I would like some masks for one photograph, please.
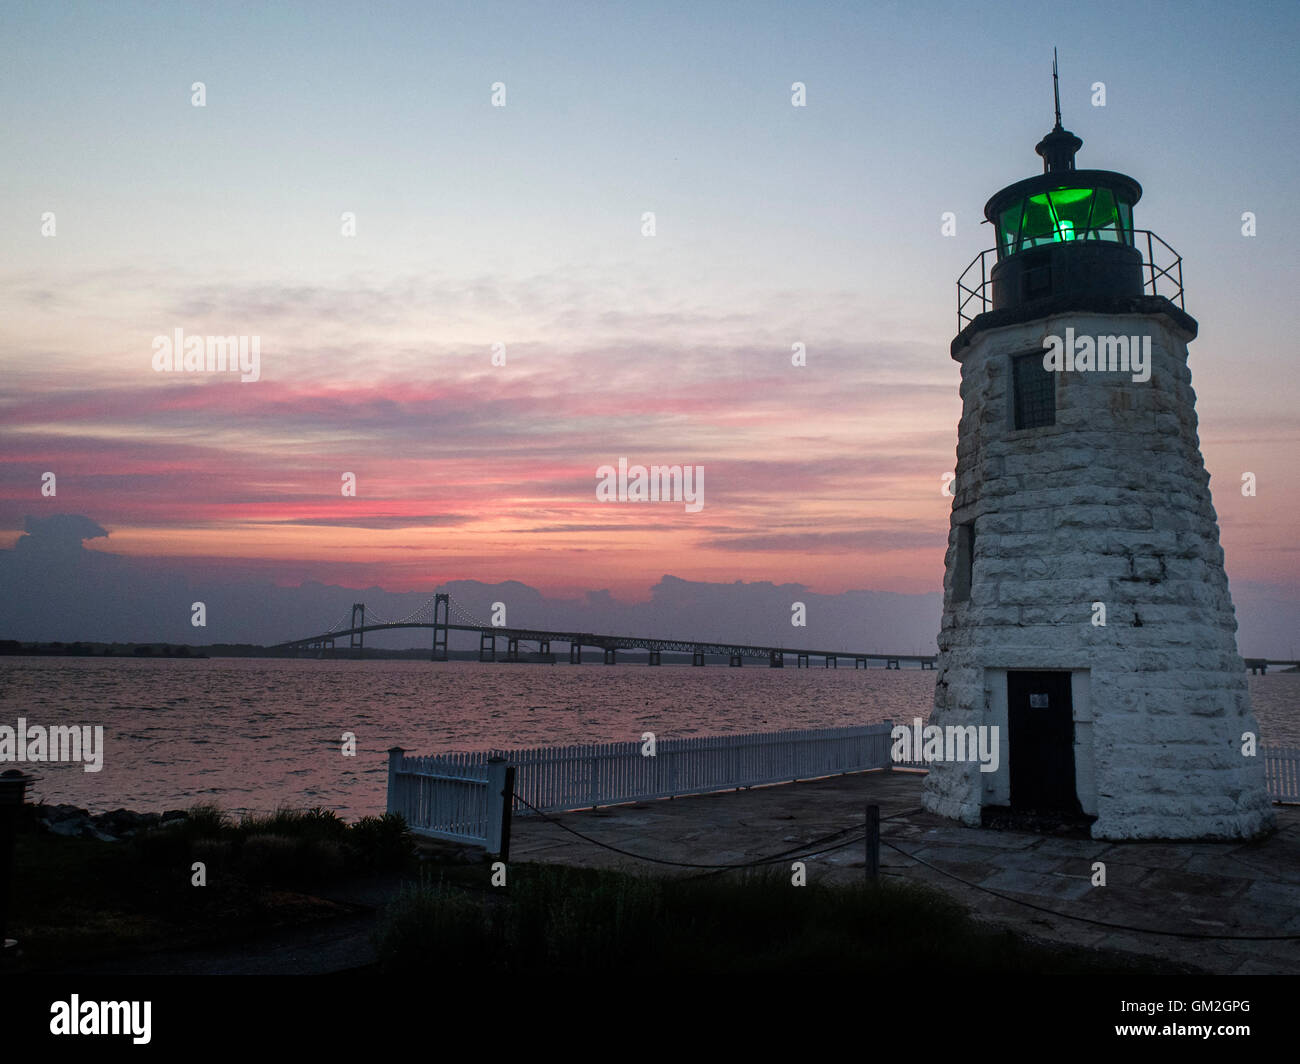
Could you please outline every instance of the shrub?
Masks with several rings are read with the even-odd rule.
[[[205,837],[212,838],[221,836],[232,826],[233,822],[229,814],[212,804],[198,804],[189,809],[185,820],[179,824],[170,825],[170,829],[177,830],[191,838]]]
[[[363,817],[350,828],[348,839],[355,866],[380,871],[397,871],[408,867],[415,853],[414,840],[405,820],[400,814],[386,813],[380,816]]]
[[[246,816],[241,819],[239,830],[246,835],[264,834],[298,838],[329,839],[341,841],[348,831],[348,826],[334,811],[316,807],[309,810],[299,810],[282,807],[269,817]]]
[[[260,833],[247,836],[239,850],[238,869],[244,877],[252,883],[284,883],[307,882],[336,874],[343,865],[342,847],[334,840]]]

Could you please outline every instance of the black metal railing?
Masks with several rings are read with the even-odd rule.
[[[1150,230],[1126,230],[1134,239],[1131,245],[1141,250],[1141,239],[1145,237],[1146,251],[1143,262],[1144,292],[1153,295],[1163,295],[1184,310],[1182,267],[1182,257],[1161,238]],[[997,248],[989,248],[979,253],[957,279],[958,332],[966,327],[977,315],[991,309],[992,303],[990,271],[997,258]],[[1074,240],[1106,240],[1113,243],[1117,230],[1112,228],[1077,231]],[[1173,259],[1166,265],[1158,265],[1154,251],[1157,244]],[[977,285],[973,274],[977,268],[979,277]],[[967,310],[976,302],[979,309]],[[1162,254],[1162,262],[1168,257]]]

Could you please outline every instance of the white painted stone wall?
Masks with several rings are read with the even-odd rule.
[[[1076,778],[1084,810],[1097,816],[1092,835],[1098,838],[1240,838],[1266,833],[1274,822],[1260,758],[1242,756],[1242,733],[1259,734],[1235,637],[1236,625],[1202,456],[1187,358],[1187,333],[1164,315],[1106,315],[1073,313],[985,331],[960,353],[962,405],[933,724],[991,724],[1007,724],[1004,669],[1060,669],[1073,671]],[[1077,333],[1152,336],[1152,372],[1148,382],[1134,382],[1129,373],[1058,373],[1055,425],[1022,430],[1012,428],[1011,356],[1042,350],[1046,335],[1064,335],[1068,325]],[[924,805],[940,814],[978,825],[982,804],[1007,804],[1009,759],[1004,755],[998,773],[982,774],[977,764],[934,764],[926,781]],[[975,551],[969,601],[951,601],[958,525],[975,521]],[[1094,601],[1106,605],[1107,626],[1092,625]]]

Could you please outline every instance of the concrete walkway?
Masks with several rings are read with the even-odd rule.
[[[868,802],[881,806],[882,834],[899,849],[978,886],[1070,916],[1143,929],[1204,935],[1295,935],[1296,941],[1198,940],[1110,929],[1036,911],[959,883],[882,844],[882,874],[937,887],[961,901],[980,921],[1049,942],[1127,952],[1168,961],[1172,971],[1192,967],[1216,973],[1300,973],[1300,806],[1277,806],[1279,831],[1257,843],[1118,843],[967,828],[919,810],[923,775],[899,771],[866,773],[764,788],[634,804],[555,816],[558,820],[602,842],[638,854],[700,864],[739,863],[767,857],[863,822]],[[510,860],[643,870],[659,874],[695,874],[690,870],[631,860],[592,845],[534,816],[514,819]],[[864,844],[856,844],[806,861],[809,882],[859,882],[865,874]],[[1092,887],[1093,862],[1105,864],[1106,886]]]

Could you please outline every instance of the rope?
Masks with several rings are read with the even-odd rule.
[[[633,853],[592,838],[552,817],[530,803],[516,792],[513,797],[548,822],[596,846],[633,859],[678,867],[705,869],[716,871],[751,868],[782,861],[804,847],[824,843],[843,835],[848,831],[856,831],[857,826],[846,828],[773,856],[755,861],[732,864],[710,864],[676,861]],[[820,851],[813,851],[805,856],[814,856],[821,852],[829,852],[865,838],[865,832],[860,839],[851,839],[837,846]]]

